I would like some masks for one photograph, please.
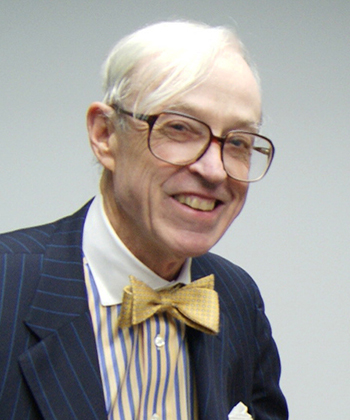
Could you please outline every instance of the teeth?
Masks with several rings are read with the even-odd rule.
[[[177,201],[190,207],[197,210],[206,211],[210,211],[214,209],[215,205],[215,200],[212,200],[195,197],[191,196],[183,195],[179,195],[174,197]]]

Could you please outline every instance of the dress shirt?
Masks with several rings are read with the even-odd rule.
[[[98,195],[91,204],[85,222],[83,236],[83,252],[87,260],[95,282],[100,298],[101,304],[107,306],[118,304],[122,302],[123,292],[124,287],[130,284],[129,277],[131,274],[138,279],[144,282],[153,289],[160,289],[166,287],[170,287],[178,283],[187,284],[191,282],[191,259],[187,259],[177,279],[173,281],[169,281],[165,280],[156,274],[135,257],[128,249],[119,238],[112,227],[103,208],[103,199],[101,195]]]
[[[117,419],[128,420],[191,420],[197,418],[197,407],[195,385],[190,365],[185,337],[186,328],[184,324],[167,314],[156,314],[144,322],[131,328],[118,329],[117,320],[120,310],[124,286],[129,285],[129,274],[133,275],[155,289],[169,287],[178,283],[190,283],[190,270],[191,260],[186,261],[177,279],[171,282],[165,280],[155,274],[137,259],[133,255],[124,245],[113,230],[104,211],[102,196],[97,196],[91,205],[84,225],[83,244],[85,277],[90,311],[94,331],[105,398],[106,409],[109,420]]]

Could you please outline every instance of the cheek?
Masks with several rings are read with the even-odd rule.
[[[126,211],[130,211],[142,213],[148,212],[148,209],[153,201],[157,201],[157,198],[161,189],[160,185],[161,181],[161,176],[154,166],[149,163],[148,159],[145,159],[141,156],[133,154],[128,156],[128,159],[116,164],[116,167],[114,175],[114,191],[116,198]]]
[[[240,182],[233,179],[230,179],[230,186],[229,186],[232,196],[237,200],[241,201],[245,201],[248,192],[249,186],[249,184],[247,183]]]
[[[247,196],[249,187],[248,184],[240,183],[236,182],[238,181],[233,181],[233,182],[231,186],[232,197],[233,195],[232,209],[235,214],[234,217],[237,217],[238,215],[241,211],[245,203]]]

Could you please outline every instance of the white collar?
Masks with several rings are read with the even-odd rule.
[[[122,242],[112,227],[104,210],[102,196],[98,195],[92,202],[87,214],[83,232],[83,252],[86,258],[93,276],[99,295],[101,304],[105,306],[109,306],[118,304],[122,302],[123,291],[124,287],[130,284],[129,275],[133,275],[138,279],[144,282],[153,289],[158,289],[171,286],[178,283],[187,284],[191,282],[191,275],[190,271],[192,258],[187,259],[177,279],[171,282],[165,280],[157,275],[134,256]]]

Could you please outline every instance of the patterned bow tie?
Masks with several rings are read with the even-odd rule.
[[[130,276],[130,285],[125,287],[121,311],[118,320],[118,327],[123,328],[139,324],[158,312],[166,312],[188,325],[205,333],[214,334],[218,333],[219,329],[219,301],[217,292],[214,289],[214,276],[211,275],[195,281],[185,286],[179,285],[174,287],[156,291],[134,277]]]

